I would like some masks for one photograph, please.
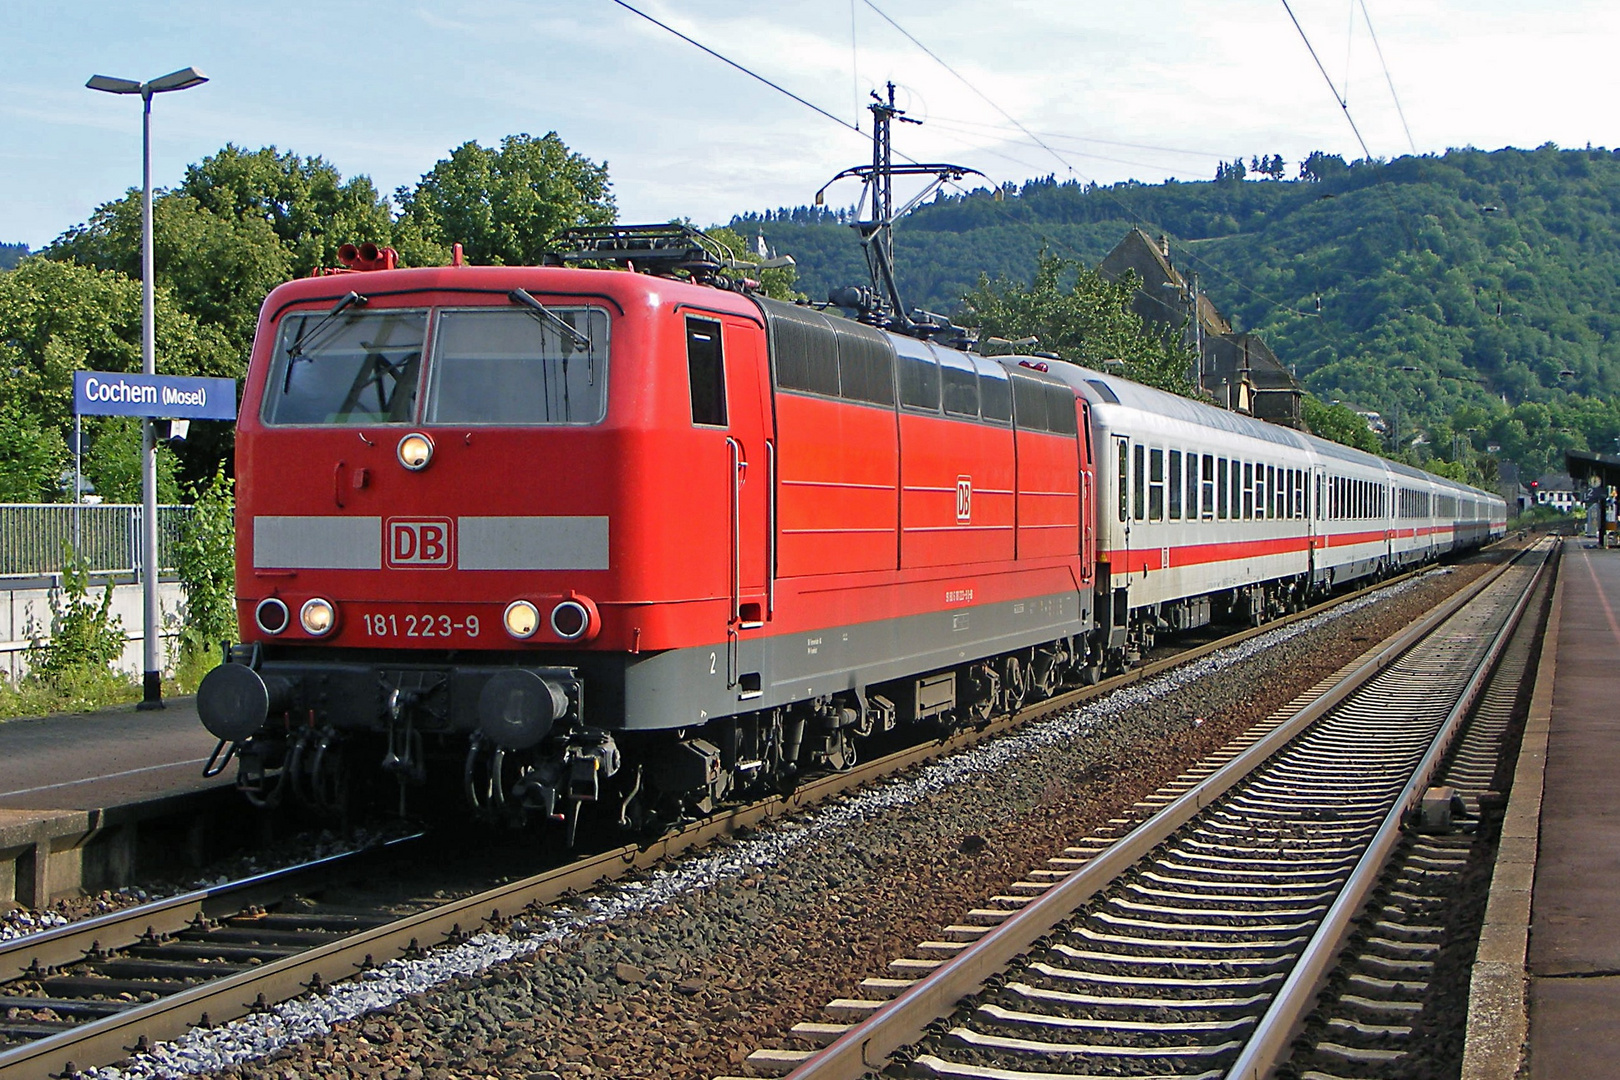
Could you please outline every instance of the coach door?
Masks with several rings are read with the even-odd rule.
[[[1326,521],[1328,505],[1328,482],[1325,468],[1314,465],[1311,471],[1312,481],[1312,490],[1307,492],[1307,497],[1312,503],[1312,511],[1308,516],[1308,579],[1314,585],[1316,578],[1316,568],[1319,561],[1318,550],[1327,546],[1328,527]]]

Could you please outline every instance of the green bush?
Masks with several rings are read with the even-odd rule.
[[[36,625],[30,627],[30,643],[27,654],[31,681],[58,687],[80,680],[87,675],[111,674],[109,666],[123,654],[126,642],[121,619],[111,613],[114,586],[109,581],[104,587],[99,602],[89,599],[89,573],[83,561],[70,551],[65,555],[59,594],[50,598],[52,615],[49,639],[43,638]]]
[[[180,667],[193,671],[210,656],[218,654],[221,644],[233,639],[236,633],[234,543],[234,482],[219,469],[205,488],[195,492],[193,512],[189,516],[175,548],[176,567],[186,597],[181,635]]]

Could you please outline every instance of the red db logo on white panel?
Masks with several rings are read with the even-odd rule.
[[[970,476],[958,476],[957,480],[955,509],[957,524],[968,524],[971,517],[972,493],[972,484]]]
[[[449,518],[389,518],[385,525],[386,563],[389,568],[448,568],[453,562],[453,525]]]

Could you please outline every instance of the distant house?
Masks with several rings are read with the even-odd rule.
[[[1572,478],[1565,474],[1554,474],[1540,478],[1534,487],[1536,505],[1552,507],[1563,513],[1573,513],[1580,508],[1584,508],[1584,500],[1578,500],[1574,488]]]
[[[1133,270],[1141,282],[1131,301],[1131,309],[1151,327],[1183,335],[1188,344],[1200,347],[1199,387],[1224,407],[1289,427],[1302,428],[1302,387],[1259,336],[1236,332],[1205,294],[1174,267],[1165,238],[1156,242],[1140,229],[1133,229],[1098,266],[1100,276],[1115,282]],[[1196,306],[1197,320],[1191,316]]]

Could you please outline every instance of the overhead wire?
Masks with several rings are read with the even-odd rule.
[[[643,11],[624,0],[610,0],[620,7],[677,37],[703,52],[795,101],[839,125],[858,134],[864,134],[858,126],[833,114],[760,74],[729,58]]]
[[[1364,0],[1358,0],[1371,39],[1388,84],[1391,95],[1413,154],[1417,156],[1418,152],[1392,79],[1390,71],[1385,59]]]
[[[976,95],[1005,117],[1027,137],[1044,149],[1065,166],[1071,173],[1092,183],[1096,182],[1077,169],[1053,148],[975,86],[965,77],[879,8],[873,0],[862,1],[915,46],[944,68]],[[1306,312],[1267,296],[1229,273],[1193,255],[1183,247],[1183,252],[1191,259],[1276,309],[1302,317],[1317,316],[1317,312]],[[1147,224],[1137,213],[1106,189],[1099,186],[1097,190],[1125,211],[1129,219],[1138,225]],[[1034,227],[1027,222],[1016,222],[1021,225],[1034,231]],[[1051,238],[1042,236],[1042,240],[1050,242]]]
[[[1037,144],[1043,148],[1070,171],[1074,171],[1072,165],[1045,142],[999,105],[982,92],[948,63],[931,50],[885,12],[872,0],[862,0],[865,4],[905,38],[935,61],[977,96],[988,104]]]
[[[1288,0],[1281,0],[1282,4],[1343,113],[1363,151],[1364,159],[1373,161],[1373,155],[1352,116],[1346,99],[1340,92],[1327,71],[1304,29],[1295,15]],[[1374,186],[1382,188],[1386,198],[1389,202],[1397,224],[1406,238],[1408,245],[1415,251],[1417,247],[1417,241],[1382,177]]]
[[[777,83],[641,10],[626,0],[611,0],[611,2],[740,72],[846,129],[864,135],[860,128],[822,108]],[[1314,315],[1269,297],[1227,272],[1182,249],[1188,258],[1278,310],[1302,317]],[[863,0],[924,52],[966,84],[966,79],[891,20],[869,0]],[[994,107],[1080,178],[1095,183],[1031,133],[992,101]],[[1127,218],[1138,225],[1149,224],[1105,187],[1097,186],[1097,190],[1125,211]],[[1030,223],[1013,219],[1011,223],[1035,232],[1044,242],[1054,239],[1040,234]],[[916,165],[918,160],[896,149],[894,155]],[[972,194],[955,181],[948,181],[949,185],[966,196]],[[971,90],[989,103],[989,98],[968,83]],[[1059,242],[1064,247],[1074,250],[1070,244]]]

